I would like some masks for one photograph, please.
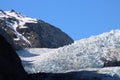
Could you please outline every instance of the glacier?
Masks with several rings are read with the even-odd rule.
[[[103,68],[105,62],[108,61],[120,61],[120,31],[118,28],[117,30],[113,30],[109,32],[104,33],[99,35],[90,37],[91,38],[82,39],[73,43],[69,45],[67,45],[63,47],[53,49],[47,48],[27,48],[23,50],[18,50],[17,52],[21,59],[23,64],[24,68],[29,74],[34,73],[44,72],[59,73],[72,70],[74,71],[83,70],[88,68],[92,69],[96,68],[100,68],[101,69],[97,72],[106,73],[107,73],[111,75],[112,77],[115,73],[116,74],[119,76],[120,76],[120,69],[119,67],[112,69],[114,68]]]
[[[112,77],[120,78],[120,68],[119,66],[115,67],[104,67],[106,62],[111,61],[113,61],[120,62],[120,30],[118,29],[95,36],[91,36],[90,38],[87,38],[76,41],[73,43],[72,44],[57,48],[52,49],[48,48],[27,48],[23,50],[18,50],[16,51],[21,59],[24,68],[28,74],[39,73],[43,72],[48,73],[61,73],[72,72],[77,71],[75,72],[88,71],[94,71],[98,73],[99,74],[106,74],[111,76]],[[15,41],[17,41],[21,39],[23,40],[30,45],[31,45],[30,41],[17,31],[17,28],[27,28],[27,26],[25,26],[25,23],[37,23],[37,19],[33,19],[25,16],[12,10],[13,11],[8,11],[2,12],[4,11],[0,10],[0,19],[6,20],[5,21],[5,23],[10,27],[17,37],[18,38],[14,38]],[[9,18],[13,18],[14,19],[10,21],[9,21]],[[108,80],[110,79],[106,79],[104,80]],[[15,17],[16,20],[14,20]]]

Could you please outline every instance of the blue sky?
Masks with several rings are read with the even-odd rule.
[[[13,9],[23,14],[33,18],[37,18],[45,21],[59,28],[63,31],[65,32],[75,40],[80,40],[78,39],[85,38],[90,37],[90,36],[99,34],[115,29],[119,29],[120,27],[120,0],[9,0],[11,1],[5,0],[1,0],[0,3],[0,9],[4,10],[6,10],[4,11]]]

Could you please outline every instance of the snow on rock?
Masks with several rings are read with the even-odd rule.
[[[13,10],[9,11],[6,11],[6,14],[9,16],[15,17],[18,21],[19,19],[19,25],[21,29],[23,27],[24,29],[24,24],[27,23],[37,23],[37,19],[33,19],[25,16],[20,13],[18,13]]]
[[[0,11],[0,19],[5,20],[5,21],[7,25],[8,26],[12,29],[14,33],[14,34],[18,37],[13,39],[16,41],[17,41],[21,39],[23,40],[30,45],[31,45],[30,41],[17,31],[18,26],[20,28],[27,28],[27,26],[24,26],[26,22],[27,23],[37,23],[37,19],[33,19],[25,16],[21,14],[16,12],[13,10],[9,11],[5,11],[5,12],[1,10]],[[9,19],[10,19],[10,20],[9,21]]]
[[[6,14],[4,11],[0,10],[0,17],[4,17]]]
[[[89,38],[80,40],[75,42],[72,44],[67,46],[61,47],[57,49],[52,49],[42,48],[44,49],[38,48],[32,48],[19,51],[17,51],[19,56],[21,57],[25,70],[29,73],[47,72],[53,72],[53,73],[70,70],[76,70],[88,68],[99,68],[103,67],[105,62],[108,61],[120,61],[120,30],[113,30],[110,32],[104,33],[100,35],[96,36],[93,36]]]

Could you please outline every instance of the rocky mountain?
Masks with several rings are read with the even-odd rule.
[[[17,49],[26,48],[55,48],[62,47],[62,46],[70,44],[74,42],[69,36],[59,29],[41,20],[35,19],[30,18],[25,16],[20,13],[17,12],[13,10],[9,11],[4,11],[0,10],[0,28],[4,29],[6,33],[3,34],[6,34],[7,33],[12,39],[14,43],[14,47]],[[9,42],[11,42],[10,40]]]
[[[4,11],[0,10],[0,65],[0,80],[120,80],[120,49],[120,30],[113,30],[109,32],[104,33],[100,35],[90,37],[90,38],[83,39],[74,42],[70,37],[59,29],[45,22],[40,20],[27,17],[13,10],[9,11]]]

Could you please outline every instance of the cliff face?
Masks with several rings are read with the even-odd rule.
[[[26,80],[27,78],[27,74],[24,70],[23,65],[22,67],[21,61],[17,54],[12,47],[3,36],[0,35],[0,80]]]
[[[74,42],[73,39],[72,39],[66,34],[59,29],[41,20],[34,19],[24,16],[19,13],[18,13],[13,10],[4,12],[5,11],[0,10],[0,27],[5,30],[7,34],[11,37],[14,43],[14,47],[17,49],[24,48],[30,48],[28,47],[37,48],[55,48],[62,47],[62,46],[70,44]]]

